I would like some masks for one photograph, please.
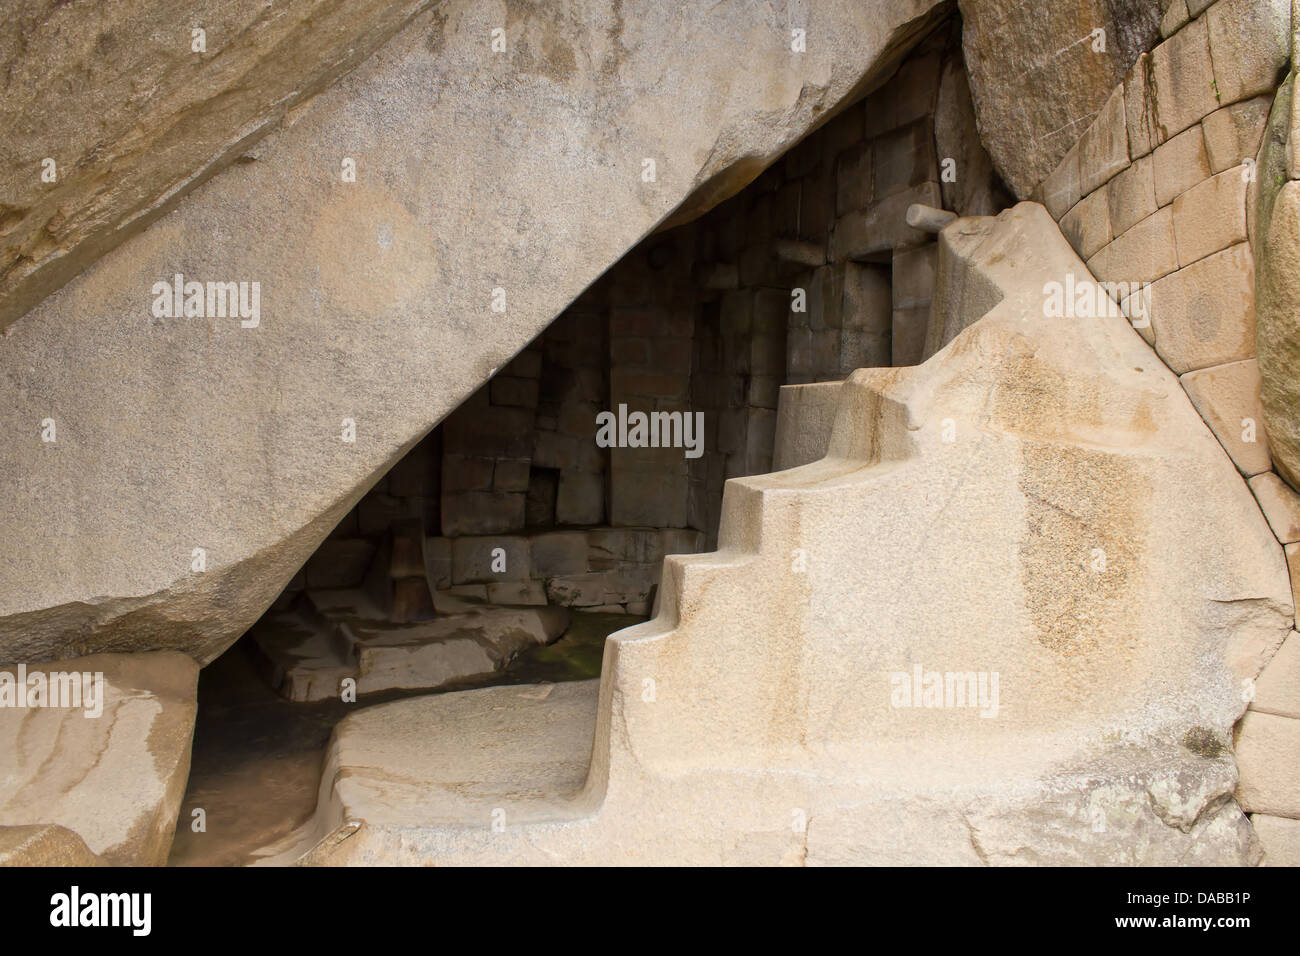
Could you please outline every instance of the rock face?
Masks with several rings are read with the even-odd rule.
[[[336,0],[299,0],[277,5],[249,2],[202,4],[187,0],[101,4],[19,0],[9,5],[0,32],[0,74],[5,77],[0,117],[6,135],[0,145],[0,330],[12,323],[37,301],[175,205],[187,193],[239,157],[278,124],[289,110],[361,62],[419,11],[432,5],[430,0],[340,2]]]
[[[102,674],[102,696],[90,701],[83,695],[71,706],[56,706],[48,691],[41,706],[0,706],[0,783],[0,851],[25,861],[86,865],[91,854],[109,865],[162,865],[167,859],[187,778],[196,706],[197,665],[188,657],[175,651],[133,655],[96,655],[31,667],[25,675],[30,688],[34,674],[92,675],[80,685],[86,689],[97,686],[92,676]],[[0,672],[0,701],[19,672],[10,667]]]
[[[758,3],[710,8],[581,2],[557,11],[461,1],[421,15],[359,68],[302,108],[246,162],[232,167],[11,325],[0,347],[0,428],[17,438],[0,446],[0,470],[11,490],[0,507],[0,658],[26,661],[98,651],[179,648],[206,663],[256,620],[339,518],[422,435],[516,353],[609,264],[676,209],[697,210],[739,188],[855,91],[928,24],[935,0],[823,3],[807,10],[807,51],[793,53],[783,5]],[[169,295],[157,290],[177,276],[208,285],[183,317],[167,317]],[[223,297],[236,288],[242,282],[244,311],[233,319]],[[492,52],[491,30],[505,28],[506,52]]]
[[[1289,139],[1298,133],[1293,106],[1293,77],[1280,89],[1271,114],[1259,160],[1253,234],[1256,257],[1256,337],[1264,419],[1275,469],[1293,488],[1300,489],[1300,257],[1300,167],[1287,154]]]
[[[609,638],[600,685],[496,689],[386,704],[352,716],[337,727],[314,824],[286,854],[317,862],[404,863],[1256,863],[1261,851],[1237,803],[1231,729],[1247,705],[1241,682],[1253,679],[1289,632],[1293,609],[1283,556],[1243,481],[1170,372],[1122,317],[1051,318],[1043,308],[1046,282],[1093,282],[1043,207],[1025,203],[965,231],[986,236],[957,258],[993,290],[991,310],[968,327],[936,317],[953,337],[921,367],[858,370],[842,386],[826,458],[797,468],[728,482],[718,552],[667,558],[656,618]],[[594,742],[585,772],[575,737],[590,726]],[[480,741],[510,741],[486,760]],[[424,751],[429,739],[447,741],[436,755]]]
[[[963,44],[980,131],[1001,177],[1018,198],[1024,199],[1052,171],[1103,106],[1130,66],[1159,39],[1160,0],[1076,0],[1048,3],[1026,3],[1021,0],[958,0],[963,20]],[[1096,30],[1104,31],[1104,44],[1098,41]]]

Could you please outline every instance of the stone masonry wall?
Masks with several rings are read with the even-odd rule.
[[[1278,82],[1290,57],[1291,0],[1173,0],[1161,24],[1162,42],[1138,61],[1058,167],[1040,185],[1034,196],[1045,204],[1097,280],[1125,284],[1122,306],[1139,332],[1181,382],[1193,404],[1249,484],[1289,563],[1295,596],[1300,603],[1300,497],[1273,471],[1260,402],[1260,374],[1256,363],[1255,262],[1248,228],[1259,153]],[[1237,728],[1238,802],[1248,811],[1272,862],[1300,865],[1300,634],[1293,632],[1253,685],[1242,690],[1251,705]]]

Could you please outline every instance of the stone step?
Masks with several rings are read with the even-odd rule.
[[[308,591],[289,610],[264,617],[252,630],[257,659],[272,686],[284,697],[299,702],[323,700],[340,694],[343,679],[354,679],[358,695],[396,689],[438,689],[462,680],[500,671],[528,647],[554,642],[568,627],[569,612],[561,608],[482,605],[466,601],[444,604],[448,611],[427,621],[393,622],[372,598],[368,588]]]

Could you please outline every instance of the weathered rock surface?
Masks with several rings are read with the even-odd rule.
[[[1256,339],[1264,418],[1275,469],[1292,487],[1300,490],[1300,293],[1300,182],[1287,160],[1288,138],[1298,134],[1292,112],[1293,77],[1279,90],[1267,128],[1258,165],[1256,199],[1252,236],[1256,253]]]
[[[29,673],[72,672],[103,675],[103,696],[96,705],[66,706],[0,707],[0,792],[0,828],[23,828],[25,833],[6,836],[3,844],[20,858],[83,865],[86,852],[111,865],[162,865],[166,861],[187,779],[196,706],[197,665],[186,655],[171,651],[130,655],[102,654],[30,667]],[[13,667],[0,669],[0,683],[15,679],[19,672]],[[57,828],[38,833],[28,828],[47,825]]]
[[[1026,3],[1021,0],[958,0],[963,19],[963,44],[981,135],[1005,184],[1021,199],[1027,198],[1078,140],[1141,53],[1159,40],[1160,0],[1126,0],[1122,3],[1094,0],[1060,3]],[[1105,31],[1104,49],[1097,49],[1095,30]]]
[[[277,125],[292,108],[364,60],[432,0],[340,2],[336,0],[300,0],[274,5],[246,0],[216,4],[179,0],[109,3],[63,3],[50,0],[16,0],[0,24],[0,127],[7,134],[0,142],[0,330],[100,256],[173,207],[187,193],[239,157]],[[54,161],[54,182],[43,179],[46,159]]]
[[[101,862],[76,833],[64,827],[52,824],[17,826],[0,826],[0,866],[99,866]]]
[[[610,636],[600,687],[506,688],[405,701],[360,712],[337,727],[313,829],[300,835],[309,862],[466,863],[1256,863],[1260,846],[1233,796],[1232,727],[1246,706],[1241,681],[1255,677],[1291,628],[1292,604],[1282,553],[1240,476],[1171,373],[1122,317],[1048,318],[1042,310],[1044,284],[1088,274],[1042,206],[1022,204],[990,221],[964,261],[992,285],[993,308],[920,367],[857,371],[843,384],[827,457],[799,468],[728,482],[717,553],[667,558],[656,618]],[[594,723],[594,743],[585,775],[573,736]],[[1018,268],[1005,263],[1018,242],[1037,253]],[[480,751],[487,740],[509,742],[489,760]],[[432,758],[422,750],[430,739],[447,741]]]
[[[818,3],[795,25],[776,2],[705,7],[585,1],[556,10],[460,1],[421,16],[356,70],[291,115],[283,130],[261,142],[254,161],[233,166],[25,315],[0,343],[0,464],[10,491],[0,506],[0,657],[28,660],[104,650],[179,648],[207,662],[256,620],[324,536],[369,487],[427,431],[513,355],[616,258],[676,210],[698,211],[742,186],[863,84],[928,24],[936,0]],[[199,282],[260,282],[259,319],[154,317],[155,284],[177,274]],[[489,31],[505,24],[508,52],[492,53]],[[807,30],[807,52],[791,52],[791,26]],[[341,178],[343,159],[356,160],[356,182]]]

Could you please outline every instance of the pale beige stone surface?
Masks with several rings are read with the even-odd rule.
[[[1285,556],[1289,570],[1293,594],[1300,594],[1300,543],[1292,543],[1284,546]],[[1300,607],[1297,607],[1297,627],[1300,628]]]
[[[1090,258],[1114,238],[1110,218],[1108,194],[1105,190],[1099,190],[1086,196],[1060,220],[1061,230],[1079,255],[1086,259]]]
[[[1213,67],[1209,52],[1208,33],[1205,18],[1197,18],[1138,60],[1124,79],[1126,120],[1128,129],[1130,155],[1136,159],[1198,122],[1221,105],[1215,95]]]
[[[1300,540],[1300,494],[1295,491],[1273,472],[1267,472],[1250,479],[1250,485],[1270,526],[1281,543],[1286,545]]]
[[[1248,812],[1300,818],[1300,719],[1253,711],[1248,712],[1238,725],[1235,746],[1240,777],[1236,795],[1241,807]]]
[[[1213,172],[1217,173],[1241,164],[1248,159],[1254,160],[1260,147],[1272,100],[1272,95],[1256,97],[1215,111],[1203,120],[1202,125],[1208,159]]]
[[[1155,191],[1157,206],[1169,205],[1177,196],[1208,178],[1211,174],[1201,126],[1197,125],[1172,138],[1155,149],[1153,153]]]
[[[986,225],[992,242],[976,245],[968,260],[1001,294],[995,307],[919,368],[856,371],[843,386],[826,458],[801,467],[728,483],[718,552],[668,559],[655,619],[609,637],[600,684],[501,688],[387,704],[354,714],[335,729],[314,822],[271,859],[326,863],[873,863],[916,859],[932,863],[1256,863],[1260,847],[1236,802],[1231,729],[1245,708],[1240,682],[1255,676],[1290,631],[1293,607],[1279,549],[1251,495],[1169,371],[1121,318],[1049,319],[1041,313],[1044,281],[1084,269],[1042,207],[1022,203]],[[913,668],[999,675],[998,707],[905,705]]]
[[[1262,865],[1275,866],[1300,867],[1300,819],[1292,819],[1256,813],[1251,816],[1251,823],[1259,837],[1265,855]]]
[[[1248,243],[1240,243],[1158,280],[1151,287],[1151,319],[1156,338],[1155,346],[1161,357],[1176,374],[1253,357],[1255,349],[1254,264]]]
[[[1251,705],[1252,710],[1288,717],[1300,719],[1300,633],[1293,631],[1264,669],[1255,685],[1255,697]]]
[[[1177,270],[1177,259],[1171,207],[1165,207],[1133,226],[1097,252],[1088,262],[1089,269],[1099,280],[1114,282],[1152,282]]]
[[[1219,0],[1205,14],[1214,69],[1215,93],[1224,105],[1264,93],[1271,93],[1277,85],[1279,74],[1287,63],[1291,52],[1291,0]]]
[[[93,718],[82,708],[57,707],[0,708],[0,781],[0,827],[55,824],[75,833],[90,851],[109,865],[162,865],[167,859],[188,774],[196,704],[197,666],[187,655],[166,651],[147,654],[103,654],[28,666],[27,673],[74,672],[103,675],[102,715]],[[18,675],[17,667],[2,668],[11,675]],[[64,851],[77,853],[63,841]]]
[[[1180,267],[1186,266],[1247,239],[1246,203],[1247,195],[1247,168],[1243,166],[1227,170],[1202,182],[1180,195],[1173,203],[1173,223]]]
[[[1262,407],[1260,401],[1260,379],[1256,360],[1250,359],[1186,373],[1180,379],[1194,406],[1229,453],[1240,472],[1247,477],[1269,471],[1272,464],[1265,435],[1262,428]]]
[[[1059,221],[1068,211],[1076,205],[1083,195],[1079,153],[1077,145],[1070,149],[1052,172],[1046,177],[1038,188],[1041,200],[1053,217]]]
[[[1154,184],[1154,160],[1148,155],[1134,162],[1107,185],[1106,190],[1110,207],[1109,211],[1112,228],[1116,235],[1121,235],[1142,220],[1155,213],[1158,208]]]
[[[803,385],[783,386],[781,390],[774,452],[773,471],[779,471],[816,461],[825,456],[838,404],[841,382],[826,382]]]
[[[255,161],[231,167],[11,326],[0,354],[1,471],[13,490],[0,507],[0,644],[8,658],[51,658],[79,650],[178,648],[208,662],[256,620],[328,532],[391,465],[520,349],[620,255],[672,214],[689,218],[740,188],[844,101],[929,23],[934,0],[866,4],[837,0],[807,11],[808,53],[792,56],[782,7],[763,3],[709,7],[597,2],[515,10],[508,55],[492,56],[487,39],[506,7],[459,0],[418,18],[355,71],[295,112],[286,128],[262,143]],[[151,286],[178,273],[197,281],[260,281],[260,324],[253,329],[227,318],[153,318]],[[341,181],[344,156],[357,159],[357,182]],[[46,418],[57,422],[57,443],[39,439]],[[342,441],[345,418],[356,423],[356,443]],[[506,312],[491,311],[497,287],[506,293]],[[195,547],[206,551],[205,571],[192,571]],[[642,180],[645,158],[656,161],[654,182]]]
[[[433,5],[427,0],[335,2],[331,0],[302,0],[273,6],[248,2],[209,4],[177,0],[69,4],[42,0],[13,0],[0,23],[0,73],[5,76],[5,94],[0,103],[0,285],[0,330],[102,255],[154,221],[205,180],[250,152],[293,108],[360,63],[420,11]],[[47,183],[41,177],[45,158],[55,161],[56,182]],[[206,51],[194,52],[192,28],[204,28]]]
[[[1097,190],[1129,165],[1127,134],[1123,89],[1122,84],[1115,88],[1096,117],[1080,139],[1079,148],[1079,162],[1082,192],[1085,196]]]

